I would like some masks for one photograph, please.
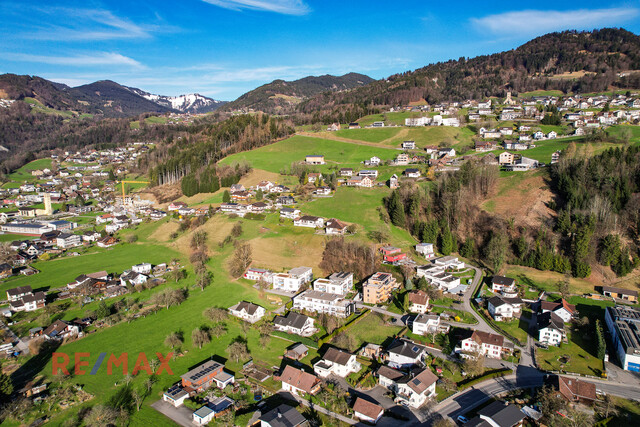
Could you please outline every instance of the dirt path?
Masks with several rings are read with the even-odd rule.
[[[313,133],[303,132],[298,132],[297,135],[314,138],[331,140],[348,143],[359,145],[370,146],[374,147],[401,150],[401,148],[380,145],[383,143],[376,143],[368,142],[339,137],[322,135],[318,135]]]

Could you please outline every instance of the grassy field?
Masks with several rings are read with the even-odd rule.
[[[562,96],[564,92],[557,90],[534,90],[536,91],[524,92],[519,94],[518,96],[524,98],[528,98],[536,96]]]
[[[531,314],[528,312],[524,312],[520,319],[514,319],[510,321],[506,322],[496,322],[496,326],[497,325],[506,332],[517,339],[522,343],[526,343],[528,334],[529,324]]]
[[[583,340],[581,336],[576,333],[568,332],[569,344],[564,343],[557,347],[551,346],[547,349],[536,349],[536,356],[537,364],[541,369],[553,371],[563,371],[595,376],[600,376],[603,369],[603,362],[595,357],[595,339],[588,341]]]
[[[404,111],[400,112],[388,112],[366,116],[362,118],[357,121],[361,126],[368,126],[377,121],[384,121],[386,125],[394,124],[399,125],[404,125],[406,117],[407,118],[419,117],[423,114],[420,112],[413,112]]]
[[[384,127],[382,128],[374,128],[352,129],[344,129],[334,132],[332,132],[328,135],[334,135],[338,137],[368,142],[379,143],[397,136],[400,132],[404,130],[402,127]]]
[[[35,181],[37,178],[31,175],[31,171],[36,170],[40,170],[46,168],[50,168],[52,164],[52,160],[50,159],[45,158],[41,159],[35,160],[23,166],[14,172],[9,175],[9,179],[13,181]]]
[[[47,114],[59,115],[60,116],[70,118],[75,116],[74,112],[70,111],[66,111],[58,110],[51,108],[45,106],[37,100],[29,97],[25,97],[24,102],[33,105],[32,112],[37,112]]]
[[[119,244],[112,248],[106,249],[96,247],[91,249],[89,253],[75,257],[63,257],[48,261],[40,261],[33,263],[33,267],[41,271],[37,274],[32,276],[20,276],[10,278],[0,283],[0,292],[20,286],[29,285],[35,290],[43,290],[57,288],[71,282],[79,275],[104,270],[110,273],[119,273],[133,265],[143,262],[149,262],[153,264],[157,264],[170,261],[173,257],[179,257],[178,253],[163,246],[148,244]]]
[[[348,334],[355,338],[358,347],[366,343],[370,343],[381,344],[389,338],[399,333],[402,327],[398,326],[393,326],[385,323],[378,313],[370,312],[365,317],[347,330]]]
[[[531,287],[549,292],[557,292],[557,283],[564,279],[564,275],[549,271],[543,271],[527,267],[513,265],[509,265],[506,269],[505,275],[509,277],[515,278],[519,285],[523,285],[527,287]],[[571,292],[580,294],[585,293],[590,293],[594,291],[594,284],[585,279],[571,278],[570,283]]]
[[[305,161],[305,155],[320,154],[325,156],[326,165],[313,167],[323,172],[328,171],[331,166],[348,167],[356,168],[362,165],[361,162],[373,156],[378,156],[383,160],[394,159],[398,151],[393,149],[372,147],[311,137],[293,136],[291,138],[250,151],[234,154],[223,159],[220,163],[225,164],[232,164],[245,161],[255,168],[278,173],[284,168],[289,168],[292,163]]]

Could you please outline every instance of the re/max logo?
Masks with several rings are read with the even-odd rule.
[[[147,372],[148,375],[159,375],[164,372],[170,375],[173,375],[169,362],[174,353],[169,352],[165,358],[161,353],[156,353],[159,363],[159,365],[154,373],[145,353],[139,353],[131,374],[134,375],[141,371]],[[117,358],[115,354],[111,354],[107,360],[107,374],[112,376],[114,367],[122,369],[122,374],[125,375],[129,373],[128,368],[128,353],[121,353]],[[54,352],[52,356],[52,374],[57,375],[59,371],[66,375],[70,375],[69,370],[67,368],[70,362],[70,357],[67,353]],[[87,352],[74,353],[74,364],[73,371],[74,375],[84,375],[88,372],[81,368],[89,366],[89,361],[85,359],[90,358],[91,354]],[[90,375],[96,375],[99,369],[107,357],[107,353],[102,352],[98,357],[89,374]]]

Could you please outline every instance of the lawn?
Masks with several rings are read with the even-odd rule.
[[[10,278],[0,283],[0,292],[4,293],[8,289],[20,286],[30,285],[34,290],[43,290],[61,287],[71,282],[79,275],[104,270],[110,273],[120,273],[133,265],[143,262],[149,262],[153,264],[168,262],[175,257],[179,257],[179,253],[162,246],[149,244],[145,245],[139,244],[119,244],[112,248],[106,249],[96,247],[90,249],[87,254],[74,257],[62,257],[47,261],[37,261],[31,265],[41,272],[32,276],[19,276]]]
[[[531,313],[523,311],[522,315],[520,319],[514,319],[510,321],[506,322],[495,322],[495,324],[509,334],[517,339],[522,343],[526,343],[528,335],[529,324]]]
[[[13,181],[35,181],[37,178],[31,175],[31,171],[36,170],[40,170],[46,168],[51,168],[52,160],[47,158],[35,160],[23,166],[14,172],[9,175],[9,179]]]
[[[343,129],[330,134],[338,137],[374,143],[379,143],[394,137],[400,133],[405,128],[399,127],[385,127],[381,128],[374,128],[352,129]]]
[[[386,324],[379,313],[369,312],[365,317],[360,320],[354,325],[347,329],[348,334],[355,338],[358,346],[359,347],[365,343],[370,343],[381,344],[386,341],[389,337],[393,336],[400,332],[403,327]]]
[[[418,112],[401,111],[403,112],[388,112],[377,114],[369,115],[362,118],[357,121],[361,126],[367,126],[377,121],[384,121],[386,125],[393,124],[400,125],[404,125],[406,118],[421,117],[424,113]]]
[[[246,161],[254,168],[278,173],[295,162],[303,162],[306,155],[315,154],[324,154],[327,165],[312,167],[322,172],[329,171],[329,165],[359,168],[363,161],[373,156],[377,156],[384,160],[396,158],[397,150],[386,148],[372,147],[325,139],[301,136],[296,135],[285,140],[250,151],[238,153],[225,158],[219,163],[226,164],[232,164]]]
[[[532,268],[514,265],[509,265],[506,269],[505,275],[516,279],[519,284],[524,286],[534,288],[548,292],[557,292],[557,284],[564,279],[564,275],[559,273],[548,271],[543,271]],[[582,294],[585,293],[592,293],[594,290],[594,284],[584,279],[570,278],[570,289],[572,293]]]
[[[578,333],[568,332],[569,343],[564,343],[557,347],[551,346],[547,349],[536,349],[536,358],[537,364],[542,370],[557,371],[562,371],[594,376],[599,376],[603,370],[603,361],[598,359],[595,355],[595,337],[587,343]]]
[[[536,91],[524,92],[519,94],[518,96],[524,98],[528,98],[536,96],[562,96],[564,92],[557,90],[534,90]]]

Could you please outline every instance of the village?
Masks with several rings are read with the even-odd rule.
[[[151,408],[180,425],[224,425],[240,417],[242,425],[308,425],[308,406],[335,422],[389,425],[433,423],[443,414],[458,424],[516,426],[532,422],[543,416],[534,398],[511,394],[511,383],[524,374],[533,388],[547,387],[572,408],[593,408],[607,392],[620,396],[619,380],[625,393],[638,382],[628,373],[640,371],[639,315],[636,290],[602,285],[585,292],[540,290],[524,277],[492,274],[458,255],[438,253],[438,242],[398,239],[390,225],[386,235],[339,208],[367,194],[386,194],[407,182],[428,186],[434,175],[458,170],[463,163],[475,159],[502,167],[502,174],[525,173],[560,161],[564,146],[553,145],[611,126],[637,122],[640,99],[628,96],[563,97],[545,96],[516,101],[509,96],[503,101],[454,103],[393,109],[387,116],[409,113],[421,116],[404,118],[404,128],[458,127],[478,120],[497,124],[479,128],[464,151],[447,143],[438,144],[402,137],[390,147],[358,151],[342,163],[336,155],[302,146],[292,155],[302,174],[257,168],[214,195],[159,204],[133,191],[146,188],[145,178],[129,171],[153,145],[139,142],[114,150],[67,153],[36,161],[2,189],[3,262],[0,271],[6,302],[0,309],[7,326],[1,350],[6,360],[25,361],[37,345],[79,345],[112,330],[146,322],[187,305],[202,292],[205,317],[213,323],[193,330],[191,350],[182,345],[191,331],[170,332],[164,344],[184,360],[174,378],[165,378],[157,385]],[[281,253],[250,260],[238,277],[230,278],[223,298],[213,292],[220,281],[227,281],[224,263],[207,283],[182,254],[200,251],[192,236],[204,229],[217,239],[211,253],[234,257],[244,234],[260,239],[294,236],[293,246],[273,250],[294,253],[283,261]],[[326,244],[327,239],[369,239],[373,274],[306,266],[296,258]],[[506,382],[501,392],[463,407],[454,400],[476,391],[474,385],[493,380]],[[393,128],[382,119],[369,124],[331,125],[328,133]],[[51,283],[49,266],[92,257],[91,264],[71,269]],[[47,399],[47,388],[35,385],[22,390],[32,398]],[[540,123],[551,106],[563,126]],[[299,241],[311,242],[303,249],[290,249]],[[218,351],[199,351],[220,342]],[[591,111],[607,106],[611,114]],[[273,170],[288,166],[283,159]]]

